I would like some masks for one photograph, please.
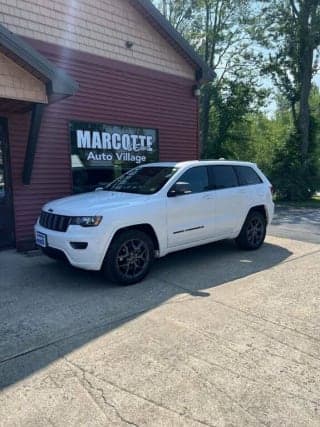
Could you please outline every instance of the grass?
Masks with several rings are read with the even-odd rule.
[[[305,208],[320,208],[320,196],[315,196],[311,199],[306,201],[279,201],[275,200],[275,204],[278,206],[284,206],[295,207],[300,208],[298,207]]]

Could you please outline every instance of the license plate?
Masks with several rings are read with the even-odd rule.
[[[38,232],[36,232],[36,244],[41,247],[46,247],[47,245],[47,236],[45,234]]]

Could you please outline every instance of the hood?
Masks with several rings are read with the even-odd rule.
[[[126,207],[139,204],[145,204],[150,198],[150,196],[135,194],[124,193],[104,191],[99,191],[95,192],[87,193],[75,195],[52,201],[46,204],[43,208],[46,212],[51,210],[56,214],[71,216],[104,215],[102,214],[107,210],[122,207]]]

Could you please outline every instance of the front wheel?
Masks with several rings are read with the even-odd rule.
[[[128,230],[117,235],[111,244],[103,264],[103,271],[107,278],[113,282],[123,285],[131,285],[143,280],[148,273],[154,260],[154,246],[150,237],[145,233],[139,230]]]
[[[236,242],[241,249],[250,250],[255,250],[259,248],[263,243],[265,239],[266,233],[266,220],[264,216],[260,211],[254,211],[249,213],[244,224],[240,233],[236,240]]]

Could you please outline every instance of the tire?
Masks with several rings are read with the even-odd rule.
[[[251,211],[248,215],[243,226],[239,235],[236,239],[236,243],[241,249],[250,250],[255,250],[261,247],[265,239],[266,233],[266,220],[264,216],[261,212],[257,211]]]
[[[107,278],[109,280],[120,285],[132,285],[141,281],[146,277],[154,261],[154,245],[151,238],[145,233],[139,230],[127,230],[117,235],[112,242],[105,258],[102,269],[103,272]]]

